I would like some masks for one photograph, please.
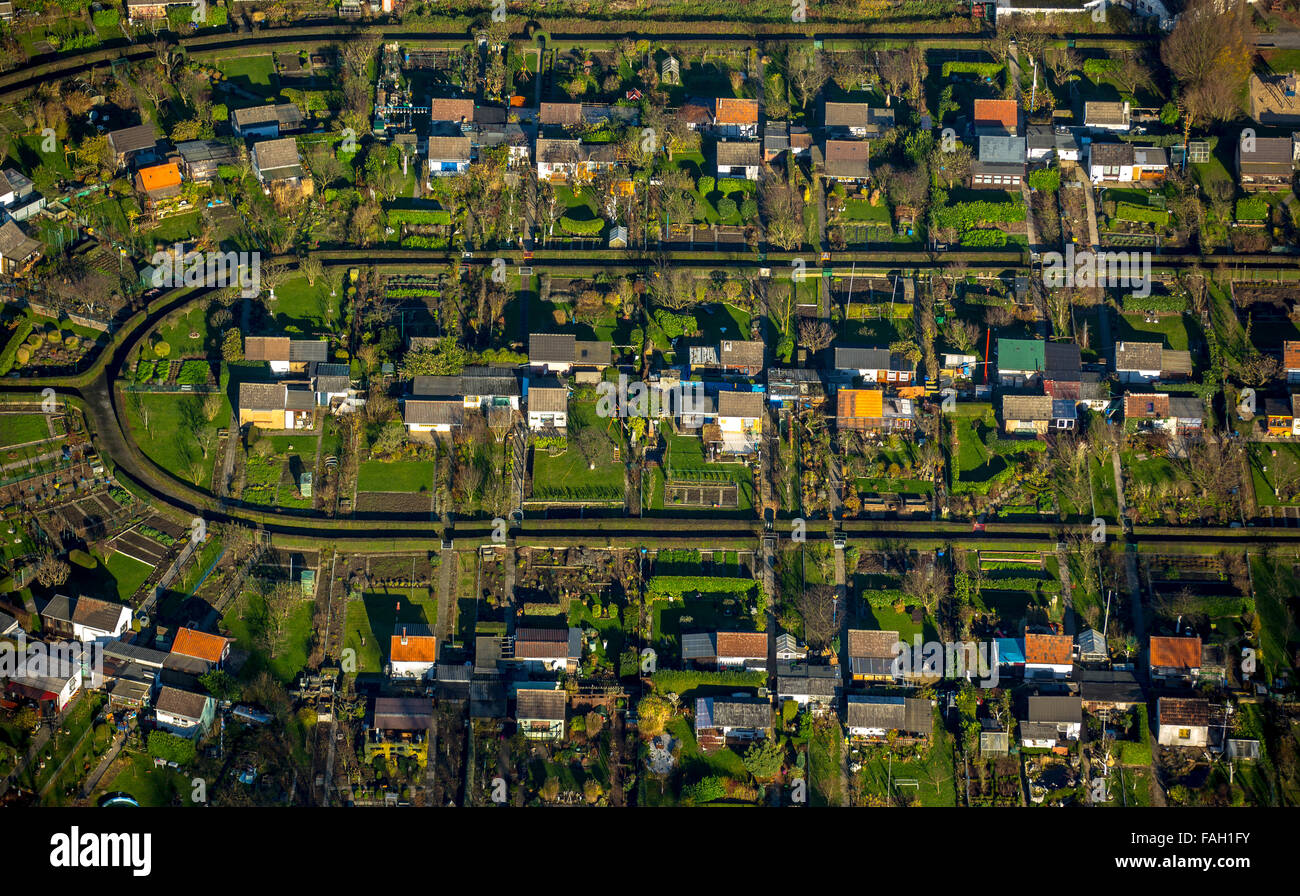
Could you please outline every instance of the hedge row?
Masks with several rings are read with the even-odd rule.
[[[33,320],[24,318],[19,324],[13,335],[0,355],[0,376],[8,374],[14,365],[18,348],[23,345],[33,328]]]
[[[1257,198],[1245,198],[1237,200],[1235,215],[1237,221],[1262,222],[1267,221],[1269,214],[1269,205],[1265,200]]]
[[[943,78],[947,79],[954,74],[973,74],[983,78],[993,78],[1000,74],[1005,66],[1000,63],[983,63],[951,61],[943,63],[941,70]]]
[[[999,439],[992,442],[989,446],[990,451],[994,454],[1001,456],[1006,456],[1027,453],[1041,453],[1046,451],[1046,442],[1034,440],[1021,440]]]
[[[970,202],[964,202],[936,208],[934,214],[937,225],[941,228],[950,227],[960,231],[983,225],[1020,222],[1025,220],[1026,211],[1024,204],[1012,202],[992,202],[981,200]]]
[[[961,236],[960,243],[963,247],[984,248],[1003,247],[1007,245],[1008,239],[1005,232],[995,229],[975,229],[967,232]]]
[[[733,671],[715,672],[662,670],[655,673],[650,677],[654,688],[659,694],[675,693],[684,697],[699,687],[713,686],[720,687],[763,687],[767,681],[767,672],[753,671]]]
[[[1185,312],[1189,306],[1186,296],[1180,296],[1165,294],[1154,294],[1146,296],[1137,296],[1129,294],[1121,297],[1121,305],[1124,311],[1158,312]]]
[[[606,223],[601,219],[579,220],[566,216],[559,218],[558,224],[562,230],[569,234],[577,236],[594,236],[600,234]]]
[[[872,609],[888,609],[901,602],[906,601],[906,595],[900,589],[864,589],[860,594],[861,598],[866,601]]]
[[[609,486],[556,486],[548,485],[540,488],[534,488],[532,499],[542,501],[599,501],[604,502],[621,500],[623,496],[623,490]]]
[[[1128,202],[1118,202],[1115,215],[1122,220],[1157,224],[1163,226],[1168,224],[1170,215],[1168,211]]]
[[[389,225],[409,224],[419,226],[426,225],[451,225],[451,215],[448,210],[390,209],[385,212]]]
[[[1007,577],[985,582],[981,590],[1007,590],[1052,593],[1061,591],[1061,583],[1057,580],[1020,577]]]
[[[706,576],[680,576],[662,575],[650,577],[646,586],[648,592],[672,597],[676,597],[687,592],[697,592],[709,594],[749,595],[758,587],[756,580],[730,577]]]

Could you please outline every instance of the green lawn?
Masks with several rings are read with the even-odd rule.
[[[953,493],[970,490],[976,484],[986,482],[1007,468],[1008,461],[990,451],[988,445],[998,437],[997,421],[991,403],[962,402],[958,404],[957,413],[954,417],[958,442],[957,457],[960,469],[959,477],[953,484]]]
[[[292,610],[277,644],[271,644],[265,600],[257,592],[247,591],[238,598],[222,618],[222,628],[235,638],[238,646],[249,653],[250,658],[241,671],[241,677],[249,681],[262,671],[269,671],[277,681],[287,684],[295,680],[307,663],[310,644],[314,603],[310,595],[305,594]]]
[[[1141,313],[1118,315],[1114,341],[1162,342],[1165,348],[1178,351],[1188,351],[1190,345],[1194,344],[1184,315],[1161,316],[1156,323],[1147,323]]]
[[[1116,522],[1118,515],[1118,507],[1112,463],[1109,454],[1090,460],[1090,475],[1092,483],[1092,493],[1095,503],[1095,513],[1108,520]]]
[[[140,806],[150,808],[171,806],[178,796],[184,805],[193,805],[190,800],[192,789],[190,778],[178,771],[165,766],[155,767],[152,758],[145,753],[131,751],[122,754],[127,760],[123,768],[110,779],[105,777],[96,792],[96,796],[111,792],[124,792],[136,799]]]
[[[158,338],[167,344],[169,351],[163,360],[207,357],[208,326],[203,304],[199,303],[186,311],[162,323],[155,332],[155,339],[144,342],[141,355],[147,360],[157,356],[150,348]]]
[[[846,199],[843,216],[844,220],[852,222],[862,222],[888,226],[892,226],[892,218],[888,207],[884,204],[874,205],[864,199]]]
[[[357,672],[379,674],[388,658],[389,642],[396,623],[435,625],[437,620],[438,597],[425,588],[397,588],[367,593],[348,599],[346,612],[344,647],[355,651],[357,659]]]
[[[1300,445],[1281,443],[1248,443],[1248,456],[1257,505],[1265,506],[1292,505],[1300,502],[1300,495],[1288,501],[1280,500],[1275,494],[1275,481],[1279,470],[1284,469],[1293,472],[1300,469]],[[1277,451],[1277,457],[1270,455],[1273,450]]]
[[[673,738],[681,741],[682,747],[680,756],[681,766],[688,778],[703,777],[707,775],[715,775],[741,781],[749,781],[751,776],[745,768],[740,755],[727,747],[708,754],[700,751],[690,724],[684,717],[674,718],[666,728]]]
[[[233,85],[269,98],[278,94],[278,81],[273,55],[246,55],[221,59],[218,63],[218,67],[227,81]],[[231,105],[237,108],[248,103],[235,102]]]
[[[902,758],[895,756],[891,764],[885,749],[878,747],[868,748],[861,774],[861,786],[864,791],[887,797],[919,798],[921,805],[927,807],[954,807],[957,797],[952,737],[945,729],[940,715],[936,710],[930,747],[918,758]],[[917,787],[893,785],[893,794],[889,793],[889,782],[916,780]]]
[[[367,461],[360,464],[357,492],[387,492],[426,493],[432,487],[435,466],[432,461]]]
[[[553,457],[547,449],[534,447],[532,454],[533,500],[582,501],[597,503],[622,503],[625,491],[623,460],[626,456],[626,443],[619,421],[613,417],[603,418],[597,415],[594,394],[582,394],[571,397],[569,404],[568,446],[563,453]],[[620,452],[620,460],[615,461],[611,452],[607,452],[603,462],[598,461],[593,470],[577,445],[579,431],[587,428],[600,429]]]
[[[1251,559],[1251,570],[1256,591],[1257,607],[1261,624],[1260,658],[1271,680],[1291,668],[1288,660],[1300,638],[1300,627],[1297,623],[1297,596],[1300,592],[1300,581],[1286,562],[1277,561],[1269,562],[1255,554]]]
[[[125,603],[141,588],[154,569],[143,562],[116,551],[106,559],[104,566],[116,581],[118,598]]]
[[[621,502],[624,494],[624,465],[616,462],[597,463],[592,470],[579,450],[571,444],[564,453],[554,456],[544,449],[535,449],[533,455],[533,498],[537,500],[582,500],[596,503]]]
[[[176,242],[189,241],[198,236],[202,228],[201,213],[196,211],[187,213],[169,216],[161,220],[156,227],[145,233],[156,241],[169,245]]]
[[[843,734],[839,722],[835,721],[816,725],[808,747],[808,773],[811,793],[809,801],[812,806],[843,806],[845,797],[843,791],[841,773],[841,757],[845,746]]]
[[[216,430],[227,425],[230,417],[229,401],[223,394],[221,408],[211,422],[207,421],[202,410],[202,397],[152,393],[130,393],[124,402],[132,436],[145,455],[176,477],[204,489],[209,488],[218,453],[216,449]]]
[[[341,318],[342,290],[338,289],[336,278],[328,274],[322,274],[312,286],[305,276],[293,277],[275,287],[275,301],[270,305],[276,321],[276,328],[287,333],[309,333],[326,329]]]
[[[48,418],[42,414],[7,414],[0,417],[0,447],[21,444],[50,438],[50,426]]]
[[[877,608],[865,607],[860,610],[860,615],[854,626],[870,630],[889,631],[898,631],[900,640],[910,644],[916,635],[921,635],[924,641],[938,640],[938,631],[933,619],[928,613],[920,624],[913,623],[910,613],[900,613],[888,608]]]
[[[721,304],[695,308],[694,315],[701,332],[700,338],[708,342],[717,342],[724,338],[749,338],[751,323],[750,315],[740,309],[728,304]]]

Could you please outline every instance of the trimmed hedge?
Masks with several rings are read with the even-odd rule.
[[[445,210],[395,209],[390,209],[385,212],[389,225],[409,224],[418,226],[425,225],[451,225],[451,213]]]
[[[1168,224],[1170,216],[1168,211],[1128,202],[1117,202],[1116,216],[1122,220],[1156,224],[1164,227]]]
[[[1024,205],[1016,202],[993,202],[980,200],[971,202],[964,202],[936,208],[934,214],[937,225],[942,228],[949,227],[962,231],[983,225],[1020,222],[1025,220],[1026,210]]]
[[[1153,294],[1144,297],[1129,295],[1122,296],[1120,301],[1123,310],[1128,311],[1155,312],[1185,312],[1188,308],[1187,297],[1164,294],[1160,295]]]
[[[963,247],[984,248],[1005,247],[1008,241],[1006,232],[995,229],[977,229],[968,231],[961,236],[960,243]]]
[[[1031,189],[1049,192],[1058,192],[1060,185],[1060,171],[1056,168],[1037,169],[1029,173],[1026,179],[1026,183]]]
[[[751,687],[756,688],[765,686],[767,681],[767,673],[759,671],[731,671],[717,672],[662,670],[653,674],[650,680],[657,693],[675,693],[683,697],[701,686],[732,687]]]
[[[907,598],[900,589],[865,589],[859,593],[861,597],[872,609],[889,609],[899,602],[905,602]]]
[[[680,576],[663,575],[651,577],[646,584],[646,591],[654,594],[676,598],[687,592],[699,592],[703,594],[730,595],[742,596],[751,594],[758,588],[758,581],[750,579],[710,576]]]
[[[941,69],[942,77],[946,79],[955,74],[973,74],[983,78],[994,78],[1004,70],[1004,65],[1000,63],[983,63],[951,61],[943,63]]]
[[[18,326],[0,356],[0,377],[10,372],[15,362],[18,348],[22,346],[30,334],[33,328],[33,321],[25,318]]]
[[[558,222],[561,229],[567,233],[577,236],[594,236],[600,234],[606,225],[603,219],[577,220],[564,215]]]
[[[1237,199],[1235,215],[1237,221],[1264,222],[1268,220],[1269,214],[1269,204],[1264,200],[1256,197]]]

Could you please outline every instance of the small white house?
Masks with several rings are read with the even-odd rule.
[[[215,717],[215,699],[211,696],[164,685],[160,690],[154,706],[155,722],[159,727],[179,736],[196,739],[202,737],[210,729]]]
[[[449,433],[463,422],[464,404],[460,401],[452,399],[435,400],[417,399],[407,399],[404,404],[404,424],[410,433]]]
[[[761,163],[761,145],[756,141],[718,141],[716,148],[716,174],[718,178],[741,178],[757,182]]]
[[[1080,697],[1052,696],[1030,696],[1028,700],[1028,717],[1020,724],[1022,745],[1028,747],[1051,748],[1068,741],[1077,741],[1080,737],[1082,722],[1082,705]]]
[[[1201,698],[1177,698],[1161,697],[1157,702],[1157,740],[1161,746],[1202,748],[1208,745],[1210,716],[1210,705],[1208,700]]]
[[[461,174],[467,171],[470,163],[471,145],[470,137],[463,136],[429,136],[428,141],[428,171],[430,179]]]
[[[567,429],[567,389],[561,386],[533,386],[527,392],[527,409],[528,425],[531,430],[541,430],[553,427],[562,432]]]
[[[48,634],[62,633],[69,634],[78,641],[87,642],[115,640],[130,627],[132,614],[130,607],[86,596],[71,597],[57,594],[47,602],[40,614],[44,632]]]
[[[420,680],[430,677],[436,669],[437,653],[437,639],[432,629],[426,625],[399,623],[394,625],[394,632],[390,639],[389,660],[389,672],[391,678]]]
[[[1150,383],[1158,381],[1161,377],[1163,358],[1163,345],[1157,342],[1118,342],[1115,347],[1115,368],[1118,380],[1123,383]]]

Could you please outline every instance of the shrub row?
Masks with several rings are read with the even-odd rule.
[[[984,63],[951,61],[943,63],[941,70],[943,78],[947,79],[954,74],[973,74],[983,78],[994,78],[1002,72],[1004,65],[1000,63]]]
[[[684,593],[695,591],[706,594],[749,595],[757,588],[758,583],[752,579],[710,576],[680,576],[662,575],[651,577],[646,586],[647,591],[666,596],[677,597]]]

